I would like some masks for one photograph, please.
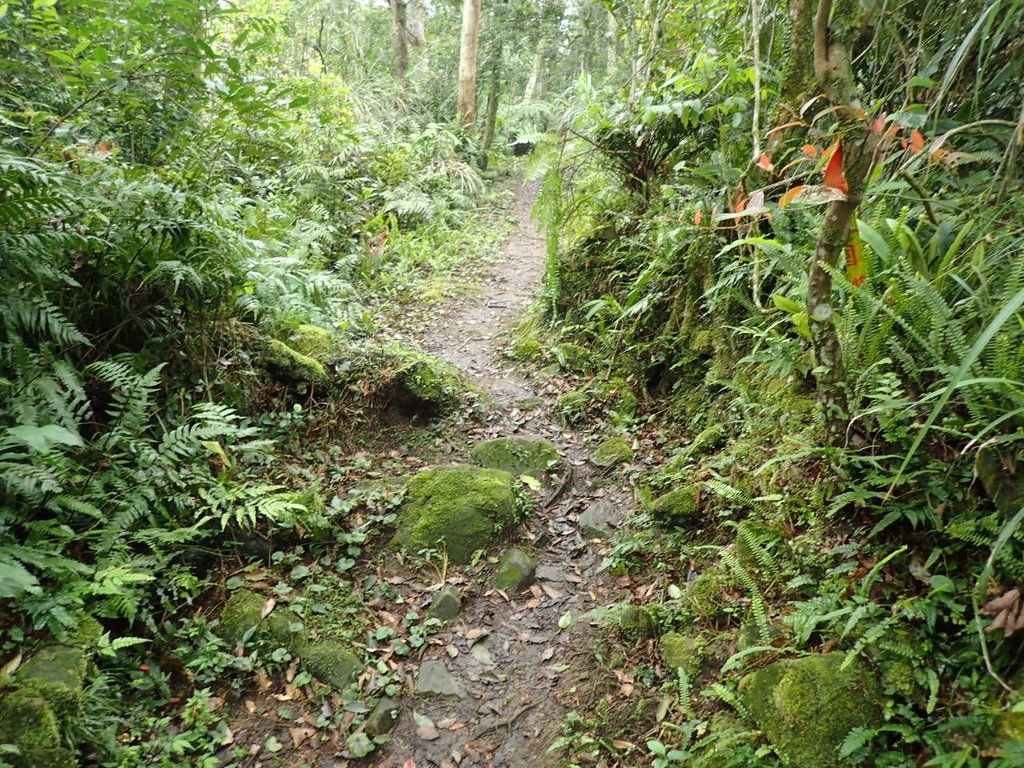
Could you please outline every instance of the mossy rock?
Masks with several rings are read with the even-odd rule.
[[[420,471],[410,482],[398,516],[398,528],[392,544],[408,552],[444,547],[451,561],[461,564],[468,563],[476,550],[487,548],[497,536],[516,522],[518,505],[513,475],[505,471],[462,465],[433,467]]]
[[[678,471],[691,462],[695,462],[702,457],[711,453],[723,445],[728,437],[728,432],[722,424],[714,423],[700,432],[675,456],[666,463],[665,471],[669,472]]]
[[[368,357],[368,364],[377,370],[366,373],[380,377],[391,387],[390,397],[401,409],[412,415],[431,416],[447,412],[463,401],[470,388],[457,368],[421,351],[395,344],[391,344],[371,352]]]
[[[740,698],[750,715],[787,768],[818,768],[842,764],[837,755],[842,743],[853,728],[874,728],[882,725],[881,689],[876,675],[858,661],[842,669],[846,656],[840,652],[779,661],[744,677],[739,684]]]
[[[578,374],[585,374],[594,367],[594,357],[589,349],[573,343],[564,343],[556,346],[553,350],[554,355],[560,367],[567,371]]]
[[[78,762],[62,740],[60,720],[46,699],[33,684],[4,695],[0,700],[0,744],[14,744],[21,754],[4,757],[16,768],[75,768]]]
[[[670,632],[661,636],[659,643],[659,650],[661,658],[666,667],[671,670],[682,669],[691,679],[699,670],[700,662],[697,637],[685,635],[674,632]]]
[[[689,529],[699,527],[704,521],[704,516],[699,503],[702,486],[696,483],[681,486],[666,493],[654,500],[650,505],[649,512],[652,518],[662,526]]]
[[[528,553],[519,549],[511,549],[504,554],[499,563],[493,583],[496,588],[509,592],[517,592],[532,583],[537,565],[536,559]]]
[[[319,326],[307,324],[298,325],[288,336],[287,344],[294,351],[325,364],[330,364],[339,360],[341,356],[341,347],[340,340],[334,332]]]
[[[290,631],[292,622],[283,610],[275,609],[265,617],[261,617],[267,599],[252,590],[240,589],[232,594],[221,613],[216,631],[220,637],[234,647],[240,646],[249,630],[256,626],[256,631],[250,636],[249,641],[257,641],[294,650],[301,645],[302,634]]]
[[[40,649],[18,670],[17,681],[23,689],[32,691],[46,701],[59,719],[64,720],[78,715],[81,710],[83,688],[89,665],[89,655],[83,648],[64,645],[53,645]]]
[[[462,609],[462,602],[460,593],[457,587],[451,586],[442,589],[435,594],[427,611],[428,618],[433,618],[443,622],[449,622],[458,616]]]
[[[515,342],[512,346],[511,350],[513,357],[521,361],[528,362],[535,362],[541,360],[545,355],[545,348],[542,342],[535,338],[526,338]]]
[[[471,451],[474,463],[481,467],[506,471],[515,476],[527,475],[541,482],[557,470],[562,461],[557,449],[551,442],[541,437],[529,436],[517,436],[493,439],[476,444]]]
[[[296,350],[279,340],[272,339],[265,342],[258,358],[258,363],[269,371],[275,377],[287,383],[325,384],[329,381],[325,366],[319,361]]]
[[[656,636],[658,627],[657,618],[651,610],[645,607],[629,605],[625,607],[619,615],[618,628],[623,635],[632,640],[638,640]]]
[[[92,616],[85,615],[79,618],[78,626],[65,638],[64,644],[85,649],[87,653],[91,654],[98,644],[104,630],[103,626]]]
[[[708,619],[714,619],[721,616],[735,602],[727,593],[735,586],[732,576],[718,567],[709,567],[701,573],[687,585],[684,595],[684,599],[694,613]]]
[[[630,419],[636,415],[639,407],[639,400],[626,379],[616,378],[597,381],[593,386],[592,391],[595,399],[605,404],[608,410],[621,421]]]
[[[396,724],[401,710],[401,701],[386,696],[380,699],[365,721],[365,732],[372,737],[380,736],[390,732]]]
[[[362,660],[351,648],[340,642],[329,640],[318,640],[304,646],[297,652],[305,669],[321,681],[339,691],[349,686],[359,677],[365,666]]]
[[[631,444],[625,438],[611,438],[598,445],[592,456],[592,462],[598,466],[609,468],[630,461],[634,454]]]

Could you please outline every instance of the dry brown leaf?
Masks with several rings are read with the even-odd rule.
[[[261,611],[261,619],[266,618],[274,609],[277,603],[276,599],[272,597],[266,600]]]

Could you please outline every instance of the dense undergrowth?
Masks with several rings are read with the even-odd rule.
[[[233,762],[224,692],[247,690],[256,675],[288,673],[288,685],[305,686],[315,662],[288,649],[305,624],[322,637],[351,638],[365,631],[366,608],[344,589],[349,571],[401,495],[395,489],[365,488],[343,493],[370,464],[362,457],[384,422],[404,424],[442,409],[465,393],[458,375],[410,346],[391,341],[384,325],[410,301],[438,301],[505,231],[494,211],[500,170],[481,175],[478,138],[438,117],[425,98],[396,112],[379,93],[375,103],[336,76],[297,74],[279,65],[289,44],[281,17],[177,1],[4,3],[0,10],[0,265],[0,614],[0,683],[16,691],[4,698],[0,747],[14,764],[219,765]],[[286,638],[252,638],[243,656],[210,627],[214,609],[240,585],[269,582],[293,626]],[[85,691],[55,705],[44,658],[53,647],[72,649],[59,681]],[[508,119],[503,146],[544,112],[540,104]],[[374,747],[359,740],[350,749],[361,755]],[[348,732],[325,721],[343,741]]]
[[[1018,589],[1024,568],[1018,468],[1021,416],[1024,279],[1018,199],[1022,189],[1019,75],[1020,5],[958,5],[964,26],[944,25],[945,4],[912,4],[881,20],[866,10],[835,9],[830,34],[858,52],[851,72],[864,111],[845,119],[844,106],[813,89],[792,90],[802,71],[814,83],[809,41],[801,61],[789,35],[802,33],[776,9],[752,23],[762,45],[756,73],[732,55],[750,56],[750,41],[733,22],[750,10],[725,2],[696,15],[668,9],[651,81],[628,94],[579,82],[559,133],[549,137],[533,159],[533,173],[545,180],[537,212],[548,227],[549,261],[542,320],[522,328],[517,354],[557,362],[581,373],[580,386],[560,400],[569,419],[602,417],[607,430],[642,446],[659,468],[641,477],[637,514],[605,563],[616,574],[650,575],[661,597],[625,611],[621,629],[630,644],[651,638],[661,657],[634,671],[655,700],[645,712],[611,695],[597,709],[570,717],[561,745],[572,755],[642,761],[637,730],[646,730],[653,765],[747,766],[764,765],[1008,766],[1024,764]],[[859,263],[825,268],[834,290],[830,316],[812,317],[808,271],[822,244],[823,208],[847,192],[836,137],[849,152],[858,129],[869,134],[874,159],[855,219]],[[875,715],[846,720],[837,713],[854,698],[829,702],[826,692],[852,670],[885,704]],[[757,696],[757,670],[809,669],[822,659],[806,689],[775,687],[768,710]],[[836,370],[845,401],[840,441],[831,439],[828,383]],[[817,355],[816,320],[836,329],[842,363]],[[913,63],[900,57],[898,25],[914,29],[920,46]],[[790,14],[812,13],[812,4],[790,3]],[[838,658],[841,674],[825,667]]]

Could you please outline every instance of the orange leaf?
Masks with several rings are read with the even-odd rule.
[[[816,146],[810,144],[806,144],[802,147],[804,154],[811,158],[816,158],[820,152]]]
[[[917,129],[911,130],[910,139],[910,146],[913,153],[917,154],[923,151],[925,142],[922,134]]]
[[[694,224],[698,226],[700,225],[703,217],[703,213],[702,209],[698,209],[694,216]]]
[[[872,131],[876,134],[881,134],[885,127],[886,113],[883,113],[876,118],[873,123],[872,127]]]
[[[769,172],[773,170],[773,165],[771,160],[763,151],[760,155],[757,165],[762,169]]]
[[[747,198],[743,198],[735,203],[735,212],[739,213],[743,212],[746,208],[747,204]]]
[[[843,174],[843,154],[841,144],[838,139],[831,147],[831,154],[824,172],[824,186],[838,190],[846,194],[849,190],[848,185]]]
[[[799,185],[787,191],[780,199],[778,203],[779,208],[783,208],[790,203],[802,193],[807,188],[806,185]]]

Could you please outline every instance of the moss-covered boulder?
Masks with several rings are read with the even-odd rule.
[[[536,570],[537,563],[535,558],[525,551],[513,548],[507,551],[500,560],[493,583],[496,588],[509,592],[517,592],[532,583]]]
[[[251,629],[256,628],[249,636],[248,642],[257,641],[291,649],[299,647],[303,637],[302,633],[293,632],[291,628],[293,622],[283,609],[275,609],[265,616],[263,614],[268,599],[252,590],[240,589],[232,594],[221,613],[216,631],[219,636],[234,647],[242,645]]]
[[[699,527],[703,522],[704,515],[700,507],[701,484],[687,484],[672,490],[655,499],[651,504],[649,510],[651,516],[656,522],[664,527],[682,528],[689,529]]]
[[[288,335],[287,344],[292,350],[325,364],[336,362],[341,356],[341,344],[336,334],[332,331],[316,325],[303,324],[298,326]]]
[[[362,380],[359,389],[371,391],[406,415],[412,417],[431,417],[448,411],[463,401],[471,389],[458,369],[420,350],[397,344],[371,347],[356,364],[348,376]]]
[[[300,648],[298,654],[305,669],[321,681],[337,690],[342,690],[350,685],[358,678],[364,667],[361,658],[346,644],[331,640],[319,640],[307,644]]]
[[[631,444],[625,438],[611,438],[598,445],[592,456],[593,463],[600,467],[610,468],[629,461],[633,458],[633,450]]]
[[[656,636],[658,622],[653,612],[648,608],[641,606],[630,605],[625,607],[619,615],[618,624],[619,631],[626,637],[633,640],[638,640]]]
[[[718,566],[713,566],[706,569],[688,584],[684,593],[684,601],[692,612],[706,619],[713,620],[724,614],[735,602],[729,592],[735,587],[734,580],[730,573]]]
[[[535,362],[543,359],[545,352],[545,346],[539,339],[530,337],[518,340],[512,345],[511,350],[512,356],[519,360],[527,362]]]
[[[431,467],[420,471],[409,483],[405,500],[399,510],[398,528],[392,543],[398,548],[411,552],[427,549],[445,548],[451,561],[462,564],[469,562],[474,552],[488,547],[495,537],[515,523],[518,509],[518,500],[512,474],[499,470],[462,465]]]
[[[20,755],[4,756],[16,768],[75,768],[78,764],[71,750],[65,745],[61,736],[61,722],[49,703],[35,686],[29,685],[0,697],[0,744],[11,744],[18,748]]]
[[[527,475],[539,481],[543,481],[556,471],[561,464],[561,458],[556,447],[549,441],[543,438],[534,436],[517,436],[492,439],[476,444],[472,450],[472,457],[475,464],[482,467],[506,471],[516,476]]]
[[[673,632],[669,632],[661,636],[659,643],[659,650],[661,658],[666,667],[671,670],[682,669],[688,676],[693,677],[699,670],[700,662],[698,638]]]
[[[839,748],[851,730],[858,727],[871,728],[882,725],[881,689],[876,675],[857,661],[842,669],[846,654],[831,653],[776,662],[743,678],[739,686],[740,697],[750,716],[787,768],[817,768],[840,765]]]
[[[280,340],[272,339],[263,343],[257,362],[277,379],[289,383],[323,384],[328,382],[328,376],[324,364],[314,358],[297,351]]]
[[[90,654],[81,647],[62,645],[51,645],[38,651],[18,670],[17,681],[22,687],[35,693],[47,702],[59,720],[75,717],[80,713],[83,694],[83,689],[89,665]]]
[[[585,415],[590,402],[590,396],[586,391],[578,390],[568,390],[559,395],[557,399],[557,405],[563,417],[567,423],[572,424],[577,423]]]

